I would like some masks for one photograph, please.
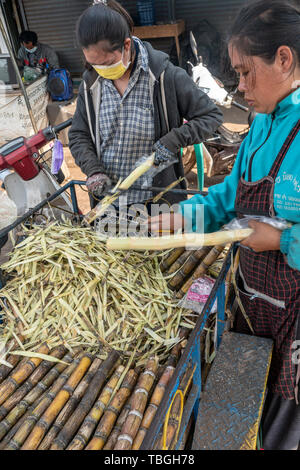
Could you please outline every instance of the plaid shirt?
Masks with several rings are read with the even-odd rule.
[[[128,176],[134,168],[137,161],[143,156],[151,155],[155,137],[154,113],[149,84],[149,76],[148,53],[139,39],[133,38],[139,49],[135,69],[130,78],[128,86],[123,96],[120,95],[111,80],[102,79],[102,91],[100,105],[100,148],[101,162],[107,175],[115,182]],[[136,191],[127,191],[127,204],[138,203],[152,198],[152,192]],[[137,185],[149,185],[149,178],[142,176],[137,181]]]

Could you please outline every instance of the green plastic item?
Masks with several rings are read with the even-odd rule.
[[[194,147],[196,158],[197,169],[198,189],[203,192],[204,184],[204,165],[203,148],[203,144],[201,143],[199,144],[195,144]],[[181,157],[183,154],[183,150],[181,147]]]

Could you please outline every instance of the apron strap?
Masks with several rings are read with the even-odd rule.
[[[300,128],[300,119],[291,131],[281,149],[277,157],[274,162],[269,174],[275,181],[276,178],[282,163],[286,155],[298,132]]]

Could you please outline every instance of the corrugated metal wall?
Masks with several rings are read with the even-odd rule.
[[[59,56],[61,66],[68,68],[73,75],[81,75],[83,68],[82,52],[76,47],[75,30],[75,25],[78,18],[85,8],[91,4],[91,0],[23,0],[23,3],[29,29],[37,32],[40,43],[45,43],[53,47]]]
[[[82,52],[76,47],[75,30],[76,21],[85,8],[91,4],[93,0],[23,0],[24,7],[29,29],[36,31],[41,42],[48,43],[58,52],[62,66],[66,67],[75,75],[81,74],[83,69]],[[221,34],[225,34],[238,11],[248,0],[175,0],[176,18],[185,20],[187,30],[191,29],[204,19],[208,20]],[[155,0],[156,22],[168,22],[168,0]],[[165,38],[151,41],[154,47],[165,51],[169,53],[174,43],[173,39]],[[132,0],[119,0],[122,5],[130,12],[136,24],[138,24],[137,2]],[[300,0],[291,0],[296,4],[300,6]]]

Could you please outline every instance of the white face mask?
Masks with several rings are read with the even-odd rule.
[[[25,48],[25,50],[29,53],[33,53],[37,50],[37,46],[36,46],[31,49],[29,49]]]

